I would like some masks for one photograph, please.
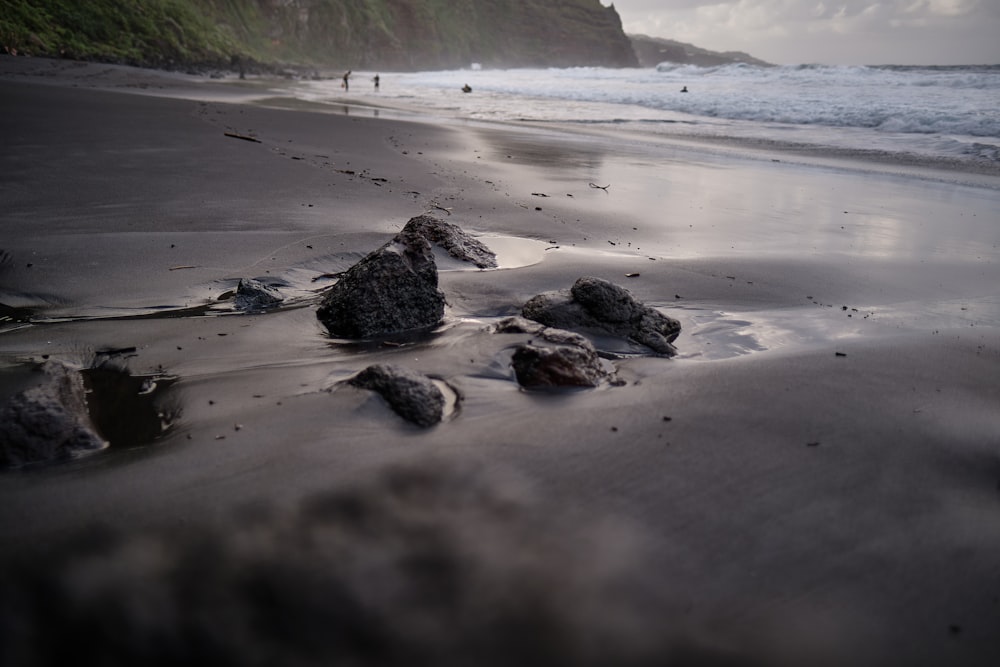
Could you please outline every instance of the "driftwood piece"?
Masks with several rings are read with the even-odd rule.
[[[258,143],[262,143],[260,140],[254,137],[240,134],[232,132],[225,132],[224,135],[231,138],[239,139],[251,142]]]

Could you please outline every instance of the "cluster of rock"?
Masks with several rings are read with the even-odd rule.
[[[553,327],[576,330],[589,330],[636,342],[663,356],[672,356],[677,353],[672,344],[679,334],[681,326],[678,321],[636,301],[627,290],[606,280],[592,277],[581,277],[570,289],[543,293],[532,298],[523,306],[522,315],[526,318]]]
[[[680,333],[680,322],[636,301],[626,289],[600,278],[582,277],[570,289],[541,293],[525,303],[520,317],[507,318],[492,329],[495,333],[531,335],[530,340],[514,345],[510,363],[519,384],[525,388],[590,387],[617,382],[614,366],[602,358],[592,342],[581,333],[594,333],[630,341],[661,357],[677,353],[672,343]],[[444,316],[445,297],[438,286],[438,272],[431,244],[436,244],[452,256],[482,268],[496,267],[495,255],[485,246],[456,226],[424,214],[410,220],[399,234],[343,273],[339,281],[326,293],[316,315],[333,336],[355,339],[370,339],[409,331],[430,329],[440,324]],[[377,391],[401,417],[421,426],[430,426],[441,421],[444,398],[432,379],[395,366],[372,366],[348,381],[350,385]]]
[[[584,334],[624,339],[644,347],[651,354],[670,357],[677,352],[672,344],[680,332],[680,322],[636,301],[625,288],[595,277],[582,277],[570,289],[541,293],[525,303],[520,316],[504,319],[491,330],[495,333],[531,336],[511,346],[511,365],[518,384],[527,389],[582,388],[618,383],[614,367]],[[399,234],[346,271],[324,297],[316,315],[334,337],[369,339],[434,327],[444,319],[445,296],[438,287],[438,273],[432,242],[455,258],[482,268],[496,267],[496,258],[489,248],[454,225],[423,214],[410,220]],[[41,366],[42,381],[9,399],[0,409],[0,467],[9,468],[76,457],[109,446],[94,427],[88,408],[83,376],[63,363],[50,361]],[[447,400],[435,379],[398,366],[373,364],[347,381],[348,385],[377,392],[404,419],[424,428],[442,421]],[[238,310],[253,312],[279,305],[283,299],[279,291],[255,279],[241,279],[234,301]]]

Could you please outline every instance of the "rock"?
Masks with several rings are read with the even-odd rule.
[[[592,348],[593,346],[587,338],[575,332],[549,327],[522,317],[507,317],[496,325],[494,331],[498,333],[521,333],[534,335],[549,343],[560,345],[570,345],[579,347]]]
[[[547,326],[575,330],[591,330],[630,340],[645,346],[657,354],[671,356],[677,353],[672,343],[680,333],[681,326],[678,321],[636,301],[626,289],[602,279],[591,277],[583,277],[576,281],[571,289],[545,293],[535,296],[523,306],[522,315]]]
[[[13,468],[31,464],[68,459],[103,449],[108,445],[95,430],[88,412],[84,382],[79,372],[59,362],[47,361],[40,369],[45,376],[42,383],[13,396],[0,410],[0,467]]]
[[[432,426],[442,420],[445,403],[445,397],[436,384],[428,377],[398,366],[381,364],[370,366],[348,381],[350,385],[379,393],[399,416],[419,426],[425,427]]]
[[[442,221],[429,215],[422,215],[409,220],[402,233],[416,233],[445,250],[452,257],[461,261],[469,262],[480,268],[497,268],[496,254],[481,242],[464,231],[456,225]]]
[[[340,279],[325,295],[316,315],[332,335],[349,338],[367,338],[436,326],[443,318],[445,299],[439,288],[437,270],[430,244],[423,236],[405,228],[394,239],[364,258],[345,272]]]
[[[518,345],[512,357],[512,363],[519,385],[528,388],[564,387],[598,387],[608,374],[603,370],[601,361],[594,350],[573,346],[539,346],[529,343]]]
[[[537,322],[518,316],[506,318],[497,323],[492,330],[496,333],[533,334],[539,334],[548,328]]]
[[[483,268],[497,267],[495,255],[489,248],[456,226],[426,215],[411,218],[401,231],[388,243],[367,256],[348,270],[325,296],[318,312],[318,317],[332,334],[349,338],[367,338],[436,326],[443,317],[445,298],[438,288],[438,271],[430,243],[437,244],[455,258]]]
[[[242,278],[238,285],[234,301],[236,309],[249,312],[258,311],[275,306],[283,302],[284,298],[278,290],[265,284],[257,279],[247,278]]]
[[[581,335],[573,332],[547,327],[520,317],[512,317],[499,322],[494,330],[498,333],[526,333],[536,337],[530,341],[516,345],[511,361],[518,383],[527,388],[582,387],[595,387],[606,381],[613,381],[614,371],[599,356],[591,342]]]

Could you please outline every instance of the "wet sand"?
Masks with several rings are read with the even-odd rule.
[[[429,122],[367,107],[346,107],[332,114],[248,104],[245,88],[130,70],[1,58],[0,68],[0,305],[0,400],[30,383],[29,364],[47,356],[83,366],[111,350],[136,374],[168,374],[172,428],[147,448],[114,448],[79,461],[0,474],[0,535],[6,551],[47,550],[92,522],[127,533],[223,520],[249,505],[289,508],[316,494],[364,483],[392,464],[431,461],[517,477],[533,490],[534,512],[554,516],[612,517],[642,543],[620,566],[636,584],[658,592],[657,623],[751,664],[998,664],[1000,516],[1000,183],[991,178],[861,163],[816,164],[784,155],[469,123]],[[606,278],[683,323],[676,358],[630,357],[614,361],[625,386],[545,394],[520,390],[504,360],[513,339],[484,331],[539,292],[565,288],[584,275]],[[390,344],[331,340],[314,316],[330,274],[345,270],[426,210],[503,249],[500,270],[443,270],[439,281],[449,303],[446,323],[432,334]],[[440,376],[462,395],[456,415],[430,430],[407,425],[372,394],[336,384],[373,363],[387,362]],[[242,276],[282,281],[286,306],[263,314],[238,314],[227,297]]]

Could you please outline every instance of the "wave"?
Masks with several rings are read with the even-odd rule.
[[[997,88],[1000,83],[1000,65],[952,66],[893,66],[836,65],[801,64],[791,65],[762,66],[740,63],[712,66],[702,66],[664,62],[656,66],[655,71],[665,76],[714,77],[730,76],[741,79],[756,78],[762,81],[797,81],[804,84],[837,81],[845,85],[865,83],[893,86],[907,85],[923,87],[941,86],[951,88]]]
[[[931,65],[833,65],[810,63],[779,65],[757,65],[746,63],[736,63],[708,66],[703,66],[665,61],[658,64],[655,68],[659,72],[689,71],[693,72],[744,71],[770,72],[786,70],[805,72],[828,73],[842,73],[846,72],[865,73],[891,72],[913,74],[978,74],[995,75],[1000,74],[1000,64],[958,65],[939,66]]]
[[[995,103],[1000,90],[1000,66],[960,66],[936,67],[793,65],[765,67],[741,64],[703,67],[662,63],[655,71],[668,95],[652,91],[639,103],[653,108],[679,111],[704,117],[759,122],[865,128],[883,132],[926,134],[941,133],[1000,138],[1000,114]],[[673,93],[684,86],[694,94],[680,97]]]
[[[1000,152],[1000,112],[996,103],[1000,89],[1000,66],[950,66],[946,67],[794,65],[770,66],[731,64],[706,67],[664,62],[656,68],[613,69],[590,67],[559,69],[463,70],[392,75],[380,94],[380,102],[394,97],[406,104],[415,103],[455,115],[482,120],[676,127],[695,128],[698,133],[782,137],[863,147],[876,144],[889,150],[913,150],[930,155],[957,155],[994,161]],[[476,91],[473,95],[455,95],[466,82]],[[339,89],[324,95],[340,96]]]

